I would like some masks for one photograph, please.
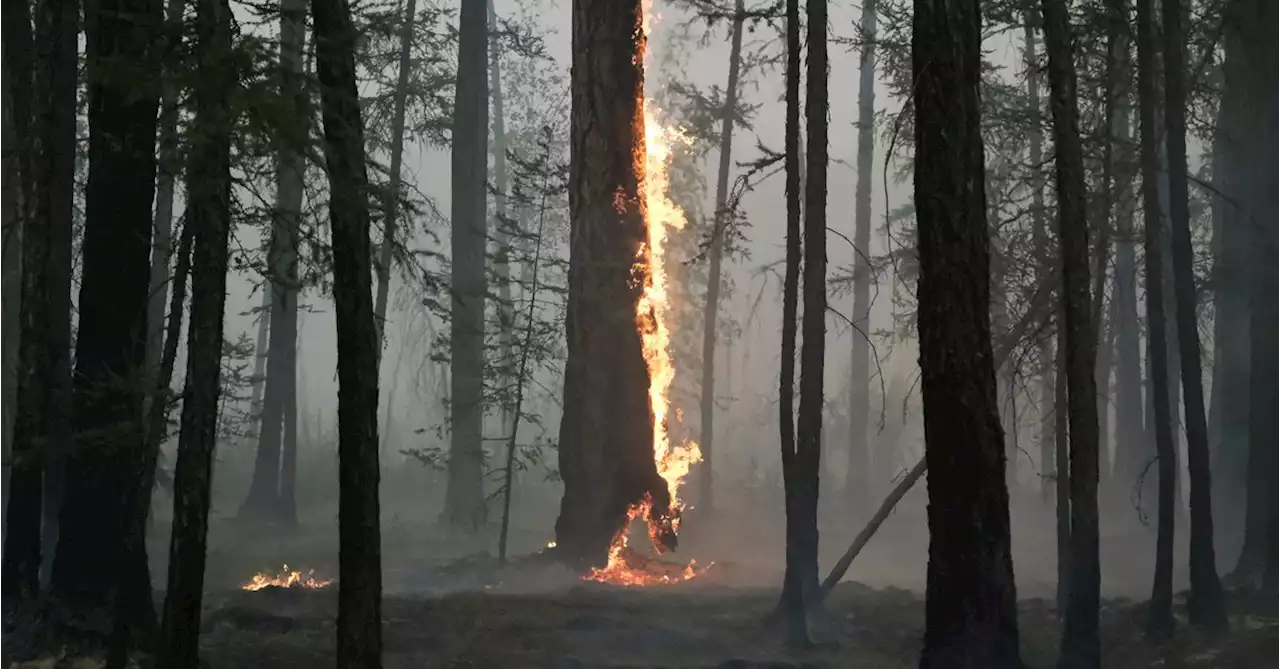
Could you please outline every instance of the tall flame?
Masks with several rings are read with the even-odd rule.
[[[678,531],[679,511],[685,506],[678,495],[683,480],[693,465],[702,459],[696,442],[673,443],[669,427],[671,412],[669,393],[677,371],[670,352],[671,324],[674,315],[669,298],[665,252],[669,228],[682,229],[686,223],[684,212],[668,197],[668,171],[675,144],[688,141],[678,129],[664,126],[660,119],[661,112],[651,100],[642,99],[645,146],[644,162],[636,168],[643,175],[644,207],[647,238],[637,251],[633,275],[642,282],[643,291],[637,305],[636,326],[641,336],[643,353],[649,377],[649,396],[653,419],[653,450],[657,471],[667,484],[672,511],[677,513],[671,520],[671,531]],[[652,560],[640,565],[628,563],[628,530],[631,520],[647,516],[652,501],[647,499],[629,508],[627,525],[614,539],[606,566],[592,571],[585,579],[625,585],[647,585],[678,582],[692,578],[698,573],[693,561],[683,568],[655,570]],[[636,55],[640,60],[648,56],[647,43],[651,25],[657,17],[651,14],[652,0],[643,0],[643,36]],[[651,525],[648,532],[656,550],[660,553],[665,549],[657,539],[660,529]]]

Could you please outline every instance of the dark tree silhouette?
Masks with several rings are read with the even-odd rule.
[[[946,3],[915,0],[912,39],[916,149],[914,187],[919,246],[918,323],[928,478],[930,547],[927,573],[926,626],[920,668],[1021,668],[1010,538],[1004,443],[997,402],[995,372],[990,335],[990,256],[983,175],[985,171],[980,123],[981,5],[975,0]]]

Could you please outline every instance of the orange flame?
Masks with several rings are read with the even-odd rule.
[[[670,522],[672,532],[679,532],[679,510],[686,508],[677,493],[692,465],[702,460],[698,444],[694,442],[673,443],[669,428],[671,417],[669,394],[676,372],[670,350],[672,310],[668,294],[665,248],[669,228],[682,229],[686,223],[684,212],[668,198],[668,171],[675,144],[688,141],[681,131],[661,124],[661,111],[646,98],[642,100],[645,140],[644,162],[636,166],[643,179],[643,196],[647,238],[637,251],[633,275],[644,287],[637,306],[636,327],[641,336],[643,353],[649,377],[649,394],[653,420],[653,449],[657,471],[666,483],[674,516]],[[612,543],[607,564],[586,575],[585,579],[624,585],[655,585],[689,580],[702,572],[692,561],[684,568],[646,559],[628,548],[628,529],[632,520],[648,516],[652,500],[647,499],[629,508],[627,524]],[[647,56],[646,46],[652,18],[650,11],[652,0],[645,0],[639,58]],[[656,539],[663,529],[650,524],[649,533],[655,549],[660,555],[665,547]]]
[[[251,580],[241,586],[244,591],[257,591],[271,586],[289,588],[320,589],[328,586],[333,583],[333,579],[319,579],[315,577],[313,569],[304,573],[297,570],[291,570],[286,563],[280,572],[274,575],[263,572],[254,575]]]

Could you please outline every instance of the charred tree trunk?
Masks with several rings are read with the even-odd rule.
[[[1188,613],[1192,622],[1216,630],[1225,629],[1227,622],[1213,544],[1208,439],[1204,402],[1193,268],[1194,261],[1189,219],[1185,113],[1186,100],[1183,31],[1184,10],[1181,0],[1162,0],[1165,67],[1165,123],[1169,148],[1170,210],[1173,272],[1177,306],[1176,311],[1190,475],[1190,561],[1191,595],[1188,601]]]
[[[802,246],[801,229],[801,186],[803,181],[800,139],[800,74],[801,52],[799,0],[787,0],[785,37],[787,46],[786,73],[785,169],[787,218],[786,259],[783,292],[783,313],[779,402],[779,419],[786,522],[785,541],[786,565],[781,606],[788,623],[788,639],[795,645],[808,644],[807,614],[803,588],[803,556],[798,548],[801,543],[798,520],[801,495],[795,482],[798,456],[795,420],[794,386],[798,304]]]
[[[870,0],[863,3],[861,21],[861,37],[864,41],[861,49],[859,79],[857,152],[854,223],[854,252],[852,334],[849,422],[850,430],[845,485],[845,497],[851,509],[861,513],[870,511],[874,489],[878,485],[877,470],[888,472],[888,467],[876,467],[876,460],[887,458],[887,453],[878,458],[873,455],[868,435],[870,404],[869,389],[870,321],[872,269],[870,264],[871,252],[871,192],[874,149],[875,61],[875,43],[877,28],[877,1]]]
[[[231,173],[230,166],[232,116],[228,104],[236,79],[231,64],[231,9],[227,0],[197,0],[197,33],[196,52],[202,65],[201,76],[194,85],[195,126],[188,170],[189,213],[186,224],[194,239],[191,312],[188,346],[186,382],[174,479],[173,526],[158,665],[175,669],[195,669],[198,665],[199,630],[205,567],[213,456],[215,446],[222,354],[230,224]]]
[[[378,439],[377,435],[378,377],[368,371],[377,367],[377,334],[373,313],[369,213],[367,207],[368,180],[354,54],[358,38],[346,0],[312,0],[317,72],[320,85],[326,162],[329,177],[335,310],[338,352],[339,488],[339,581],[337,629],[337,666],[341,669],[377,669],[381,666],[382,644],[381,592],[382,584],[380,539]]]
[[[484,486],[485,455],[483,442],[485,301],[487,289],[486,254],[487,243],[486,198],[488,117],[487,56],[487,0],[462,0],[460,15],[457,90],[454,112],[452,160],[452,221],[451,356],[450,451],[444,516],[450,528],[476,533],[486,522]]]
[[[4,499],[5,521],[3,563],[4,599],[35,602],[39,592],[42,484],[40,442],[49,425],[44,419],[49,362],[43,343],[49,326],[45,267],[49,255],[47,223],[34,218],[33,157],[38,144],[31,139],[34,50],[29,2],[8,2],[3,5],[3,38],[0,44],[3,54],[4,116],[4,228],[5,314],[9,335],[5,339],[5,464]],[[11,443],[9,430],[10,392],[16,405]],[[8,274],[20,264],[27,269],[12,277]]]
[[[305,0],[285,0],[281,5],[280,94],[292,108],[293,118],[299,119],[279,139],[276,158],[276,199],[267,259],[267,275],[272,293],[269,343],[258,446],[250,489],[240,511],[242,518],[277,519],[289,524],[296,521],[293,497],[286,499],[282,488],[288,454],[281,453],[292,439],[296,447],[296,419],[295,408],[298,279],[297,252],[305,167],[301,151],[307,140],[307,100],[302,80],[302,65],[306,7]]]
[[[86,18],[89,140],[89,165],[83,245],[83,272],[78,304],[79,320],[76,355],[74,428],[78,442],[69,450],[65,468],[65,495],[59,515],[58,551],[52,566],[51,588],[56,599],[82,612],[105,607],[114,589],[130,628],[144,634],[154,631],[156,621],[142,537],[128,535],[135,505],[151,493],[139,488],[146,478],[146,443],[141,412],[144,390],[152,216],[156,171],[155,149],[159,98],[159,40],[164,20],[159,0],[104,0],[87,5]],[[132,73],[130,77],[108,76],[122,67]]]
[[[1045,215],[1044,186],[1041,175],[1043,161],[1039,67],[1036,55],[1034,27],[1037,23],[1034,11],[1028,11],[1024,25],[1024,64],[1027,74],[1027,94],[1032,128],[1028,134],[1030,163],[1032,167],[1032,202],[1033,240],[1041,272],[1038,283],[1044,286],[1052,285],[1052,276],[1048,238],[1048,223]],[[1055,383],[1054,372],[1056,364],[1049,336],[1041,335],[1037,337],[1038,363],[1038,401],[1040,415],[1039,448],[1042,498],[1047,502],[1053,497],[1055,474],[1055,455],[1056,445],[1054,421],[1056,412],[1054,394]]]
[[[1010,546],[1009,501],[1005,478],[1005,458],[990,335],[990,255],[983,176],[985,172],[980,123],[981,15],[979,2],[966,0],[945,4],[915,0],[912,53],[916,122],[915,196],[919,242],[918,322],[928,477],[930,546],[927,575],[926,624],[920,668],[1020,668],[1016,599]]]
[[[715,200],[715,221],[709,245],[707,289],[703,317],[703,326],[699,444],[703,459],[699,469],[699,509],[708,514],[714,513],[714,464],[715,361],[722,268],[726,231],[735,213],[727,210],[729,179],[732,163],[732,146],[734,127],[737,117],[737,105],[745,11],[743,0],[735,0],[728,75],[722,112]]]
[[[560,471],[565,488],[556,525],[556,543],[566,561],[580,568],[604,564],[612,538],[623,528],[629,506],[651,496],[654,510],[667,510],[670,503],[666,485],[655,469],[647,371],[643,357],[636,311],[642,288],[631,279],[633,265],[649,257],[636,255],[646,240],[641,169],[632,156],[644,156],[642,7],[640,0],[574,0],[570,188],[571,231],[568,310],[566,317],[567,353],[559,452]]]
[[[250,403],[250,416],[252,431],[255,436],[260,435],[263,408],[262,403],[266,378],[266,361],[267,363],[272,299],[272,291],[268,285],[263,285],[258,315],[257,332],[255,342],[255,352]]]
[[[1146,299],[1149,366],[1152,378],[1152,388],[1149,396],[1158,462],[1158,510],[1156,560],[1152,594],[1148,609],[1147,631],[1152,637],[1165,638],[1172,635],[1175,622],[1172,610],[1173,588],[1173,553],[1175,506],[1174,478],[1178,475],[1177,456],[1173,435],[1173,422],[1167,389],[1169,383],[1165,326],[1162,240],[1163,226],[1159,198],[1159,167],[1155,105],[1156,57],[1155,28],[1152,16],[1152,0],[1137,0],[1138,88],[1143,211],[1145,221]]]
[[[1042,0],[1053,118],[1062,280],[1062,308],[1066,366],[1070,457],[1070,572],[1059,667],[1101,667],[1099,632],[1100,572],[1097,488],[1098,480],[1099,429],[1095,367],[1097,337],[1090,294],[1089,240],[1084,160],[1079,131],[1079,116],[1070,24],[1065,0]]]
[[[384,232],[379,251],[377,270],[378,285],[375,306],[375,326],[378,332],[378,357],[380,362],[385,344],[385,328],[393,252],[398,225],[399,202],[404,144],[405,120],[416,12],[416,0],[408,0],[401,29],[398,60],[397,83],[394,96],[388,184],[382,200],[382,208]]]

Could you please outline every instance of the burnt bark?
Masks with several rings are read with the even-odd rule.
[[[487,37],[487,0],[462,0],[460,12],[458,66],[452,143],[451,316],[450,324],[451,356],[450,447],[444,517],[450,528],[476,533],[487,522],[484,483],[485,454],[483,441],[485,304],[487,288],[487,224],[486,195],[488,126]]]
[[[33,59],[34,50],[29,2],[6,2],[3,6],[3,39],[0,44],[3,55],[5,132],[4,163],[4,231],[6,299],[10,298],[9,274],[15,260],[29,268],[15,277],[20,283],[16,291],[22,306],[15,323],[8,321],[10,305],[6,302],[6,326],[18,326],[19,335],[5,337],[6,355],[5,381],[6,407],[4,510],[5,520],[3,563],[4,598],[34,601],[39,593],[40,537],[42,474],[37,439],[47,428],[43,418],[48,361],[41,345],[48,323],[44,267],[49,256],[46,229],[32,222],[32,155],[36,143],[30,138]],[[11,443],[8,430],[9,395],[12,391],[16,410],[12,435],[18,443]],[[9,360],[10,348],[17,341],[13,361]]]
[[[734,213],[726,209],[730,174],[732,163],[732,145],[737,108],[745,9],[743,0],[735,0],[731,37],[729,65],[721,121],[715,201],[715,221],[709,244],[707,286],[703,317],[702,363],[700,391],[700,429],[699,444],[703,459],[699,469],[699,510],[709,514],[714,512],[714,457],[715,362],[722,266],[725,247],[725,233]]]
[[[1148,334],[1148,356],[1152,387],[1148,397],[1155,440],[1158,469],[1158,507],[1156,556],[1152,594],[1148,607],[1147,633],[1153,637],[1166,638],[1172,635],[1175,622],[1172,610],[1173,588],[1172,582],[1175,505],[1175,479],[1178,474],[1177,456],[1173,435],[1173,420],[1169,401],[1166,326],[1162,252],[1164,231],[1159,198],[1160,171],[1156,121],[1156,57],[1155,28],[1152,15],[1153,0],[1136,0],[1137,18],[1138,88],[1143,212],[1145,221],[1146,303]]]
[[[786,617],[788,640],[794,645],[808,644],[807,614],[803,588],[804,575],[800,550],[799,523],[791,520],[799,517],[800,496],[798,486],[794,482],[798,453],[795,420],[795,362],[800,273],[802,260],[801,207],[803,178],[800,140],[800,73],[801,51],[799,0],[788,0],[786,6],[786,80],[785,161],[787,221],[786,256],[783,291],[783,312],[779,401],[779,424],[786,522],[785,539],[785,571],[780,609]]]
[[[1099,427],[1095,370],[1097,333],[1094,327],[1094,306],[1090,294],[1089,238],[1084,160],[1080,136],[1074,58],[1066,0],[1043,0],[1042,5],[1053,118],[1062,282],[1062,322],[1067,395],[1070,454],[1070,570],[1059,667],[1098,667],[1102,664],[1099,637],[1100,574],[1097,487],[1098,483]]]
[[[571,230],[568,308],[566,318],[567,353],[559,452],[560,471],[565,487],[556,528],[557,545],[567,563],[580,567],[603,565],[612,539],[624,525],[628,507],[650,496],[655,514],[669,511],[669,493],[654,464],[652,415],[648,395],[648,377],[637,327],[637,306],[643,288],[632,280],[632,266],[650,260],[645,246],[646,232],[643,203],[643,166],[632,158],[645,155],[643,108],[643,56],[645,45],[640,0],[574,0],[570,179]]]
[[[114,589],[123,603],[116,609],[129,619],[129,627],[146,635],[156,627],[145,551],[140,551],[141,537],[127,537],[135,503],[151,493],[138,488],[146,478],[146,444],[141,410],[144,390],[152,219],[151,207],[155,184],[159,62],[163,16],[160,0],[104,0],[87,4],[85,21],[88,89],[89,166],[82,251],[83,260],[75,370],[73,429],[77,436],[65,464],[65,494],[59,516],[58,551],[52,566],[51,587],[55,597],[74,609],[85,611],[104,607]]]
[[[305,167],[300,149],[307,141],[308,102],[302,79],[302,65],[306,7],[305,0],[286,0],[281,4],[280,93],[298,121],[281,130],[276,155],[276,197],[267,260],[267,278],[269,283],[271,316],[258,446],[250,489],[240,511],[242,518],[277,519],[289,524],[297,521],[292,493],[285,497],[284,482],[296,460],[296,377],[297,307],[299,290],[297,249],[303,194],[303,174]]]
[[[1216,631],[1225,629],[1227,624],[1222,590],[1216,567],[1211,500],[1211,475],[1209,469],[1208,435],[1205,411],[1193,268],[1194,261],[1189,218],[1185,113],[1186,96],[1185,51],[1183,21],[1184,8],[1181,0],[1162,0],[1165,76],[1165,120],[1169,157],[1171,241],[1177,324],[1190,479],[1190,567],[1191,593],[1187,604],[1190,621]]]
[[[920,668],[1021,668],[1009,523],[1009,505],[1003,437],[998,408],[990,329],[990,255],[983,176],[985,172],[980,124],[981,4],[973,0],[946,3],[915,0],[912,43],[916,150],[914,187],[919,247],[918,322],[928,477],[930,541],[926,599],[926,624]]]
[[[166,593],[164,602],[158,665],[175,669],[197,669],[199,637],[211,493],[212,464],[216,440],[228,264],[228,243],[230,228],[231,173],[230,168],[232,118],[228,104],[236,76],[231,61],[231,10],[228,0],[197,0],[197,53],[202,70],[192,89],[195,112],[193,138],[187,173],[189,200],[186,227],[192,230],[191,316],[188,340],[186,383],[174,476],[173,519]]]
[[[874,144],[875,66],[875,46],[878,6],[875,0],[863,2],[861,21],[861,38],[863,42],[860,57],[854,226],[854,251],[852,333],[849,422],[850,430],[844,496],[853,509],[863,512],[870,510],[872,495],[878,482],[877,472],[888,472],[888,467],[877,467],[876,460],[889,458],[887,453],[878,458],[873,455],[868,434],[870,406],[870,320],[872,272],[871,263],[871,197]]]
[[[339,506],[339,581],[337,629],[337,666],[344,669],[376,669],[381,666],[382,644],[381,592],[382,588],[379,500],[379,442],[377,436],[378,377],[368,371],[377,367],[377,333],[373,312],[367,169],[354,55],[358,37],[347,0],[312,0],[317,73],[322,92],[321,103],[329,185],[338,356]]]

